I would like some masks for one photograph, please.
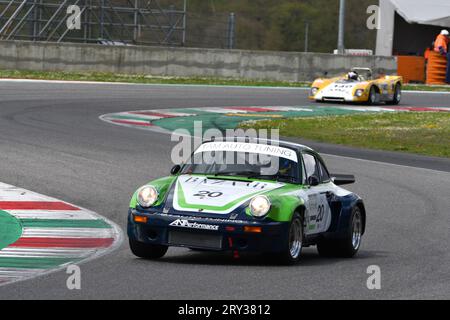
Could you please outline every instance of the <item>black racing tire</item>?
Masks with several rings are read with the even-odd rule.
[[[376,89],[373,85],[370,89],[368,98],[367,103],[369,105],[374,105],[376,102],[376,93],[377,95]]]
[[[358,206],[355,206],[352,211],[352,215],[350,221],[350,227],[345,238],[341,239],[324,239],[320,240],[317,244],[317,248],[320,255],[324,257],[330,257],[351,258],[355,256],[359,249],[361,245],[362,236],[363,232],[363,226],[364,220],[361,210]]]
[[[304,242],[304,224],[302,216],[296,212],[293,216],[291,221],[289,225],[289,234],[285,238],[283,246],[284,247],[283,251],[276,255],[277,262],[278,262],[284,265],[292,265],[298,263],[300,260],[303,246]]]
[[[149,244],[144,243],[140,242],[130,239],[129,241],[129,245],[131,250],[134,255],[140,258],[152,260],[154,259],[158,259],[164,256],[168,250],[168,246]]]
[[[394,91],[394,96],[392,101],[388,101],[387,104],[392,105],[398,105],[400,103],[402,95],[402,87],[400,83],[396,84]]]

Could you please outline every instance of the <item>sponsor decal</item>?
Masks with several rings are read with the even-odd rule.
[[[273,145],[259,144],[254,143],[232,142],[209,142],[201,145],[195,152],[195,154],[206,152],[220,151],[233,152],[239,152],[248,153],[261,154],[284,158],[298,163],[297,155],[294,150]]]
[[[194,222],[189,222],[188,220],[178,219],[173,222],[169,225],[172,226],[186,228],[196,229],[207,230],[217,231],[219,228],[219,226],[217,225],[213,225],[205,224]]]
[[[202,221],[206,220],[210,220],[211,222],[222,223],[242,224],[248,224],[252,222],[248,221],[240,220],[231,219],[233,218],[227,219],[214,218],[204,217],[199,218],[193,217],[188,218],[191,220],[201,219]],[[154,213],[160,216],[166,217],[177,218],[182,218],[185,216],[176,215],[172,214],[158,213]]]

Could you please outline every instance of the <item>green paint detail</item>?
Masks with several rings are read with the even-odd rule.
[[[70,262],[75,262],[80,259],[60,258],[62,257],[52,258],[48,258],[50,257],[45,258],[25,257],[0,257],[0,268],[12,268],[35,269],[45,269],[54,268],[66,264]]]
[[[152,121],[148,118],[141,117],[138,115],[111,115],[110,117],[111,119],[124,120],[130,120],[145,121],[150,122]]]
[[[178,176],[167,176],[169,177],[164,177],[150,182],[145,185],[150,185],[156,188],[159,194],[159,196],[158,200],[154,205],[155,207],[161,205],[163,202],[167,192]],[[133,209],[135,209],[136,208],[138,204],[137,199],[137,194],[140,188],[136,190],[131,199],[129,207]]]
[[[191,113],[195,112],[196,116],[177,117],[161,119],[150,121],[155,125],[169,131],[173,131],[179,129],[185,129],[192,135],[194,135],[194,123],[201,120],[203,130],[206,130],[215,128],[220,130],[233,129],[237,128],[243,121],[260,120],[270,120],[275,115],[285,118],[301,118],[327,116],[347,115],[350,114],[361,113],[365,111],[343,109],[338,107],[309,107],[310,111],[298,110],[300,111],[280,111],[259,113],[259,112],[240,113],[239,115],[233,115],[230,110],[230,115],[199,110],[181,109],[171,109],[170,112]],[[266,117],[262,115],[268,115]]]
[[[62,220],[56,219],[21,219],[22,226],[30,228],[95,228],[104,229],[111,228],[111,226],[101,219],[93,220],[94,219],[88,220],[72,220],[60,219]]]
[[[213,211],[227,211],[237,204],[248,200],[257,195],[264,195],[268,197],[272,205],[267,217],[273,221],[282,222],[291,222],[292,216],[296,209],[304,205],[303,199],[293,195],[287,194],[305,188],[303,185],[293,184],[286,184],[285,186],[271,191],[259,191],[235,200],[222,207],[217,206],[195,205],[187,203],[181,185],[177,185],[178,198],[179,206],[188,209],[201,209]],[[155,206],[161,205],[167,192],[179,176],[170,176],[153,181],[148,184],[156,187],[160,193],[160,197],[157,204]],[[239,178],[237,179],[244,181],[275,182],[271,180],[250,179],[243,177],[234,177],[233,179]],[[137,204],[137,190],[130,201],[130,208],[136,208]],[[203,175],[194,175],[207,178],[212,177],[216,179],[222,179],[226,180],[232,179],[226,175],[226,177]],[[252,216],[249,208],[246,208],[245,212],[247,216]]]
[[[316,225],[312,224],[308,226],[309,231],[310,230],[314,230],[316,227]]]
[[[273,221],[282,222],[291,222],[292,216],[296,209],[304,205],[304,201],[296,196],[287,194],[306,187],[302,185],[294,184],[287,184],[280,188],[268,191],[261,191],[245,196],[233,201],[222,207],[187,204],[181,185],[178,185],[178,196],[179,206],[189,209],[201,209],[215,211],[226,211],[239,203],[249,200],[256,195],[264,195],[268,197],[272,205],[267,217]],[[267,180],[252,179],[248,181],[269,182],[273,182],[275,181]],[[246,208],[245,212],[248,216],[252,217],[251,213],[249,208]],[[230,179],[230,177],[222,177],[225,179]],[[249,180],[246,178],[242,178],[242,180]],[[221,177],[213,177],[217,179]],[[209,176],[199,175],[205,177]]]
[[[199,205],[195,205],[187,203],[182,189],[181,184],[178,184],[177,193],[178,191],[178,205],[183,208],[190,209],[201,209],[213,211],[226,211],[237,205],[237,204],[242,202],[246,200],[249,200],[256,195],[264,193],[264,191],[260,191],[244,196],[233,201],[229,203],[224,206],[215,206]]]
[[[284,187],[266,192],[263,195],[267,196],[271,203],[271,208],[268,214],[267,218],[277,222],[290,222],[294,213],[296,209],[304,205],[304,200],[294,195],[289,194],[305,187],[302,185],[290,184],[286,184]],[[246,211],[246,213],[251,216],[250,210]]]
[[[20,237],[22,233],[22,227],[20,221],[16,218],[8,213],[0,210],[0,250],[17,241]]]

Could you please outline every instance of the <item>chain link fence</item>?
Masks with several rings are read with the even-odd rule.
[[[16,40],[96,43],[120,45],[147,45],[180,46],[219,48],[234,48],[234,16],[227,14],[217,14],[207,17],[188,11],[187,0],[160,1],[154,0],[63,0],[59,1],[51,0],[0,0],[0,40]]]

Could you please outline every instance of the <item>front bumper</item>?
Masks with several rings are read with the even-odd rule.
[[[257,252],[279,252],[283,250],[283,245],[287,239],[289,224],[285,222],[265,222],[241,221],[222,219],[216,219],[188,216],[173,215],[158,213],[144,213],[131,209],[128,215],[128,225],[127,232],[130,239],[136,241],[149,244],[183,247],[215,251],[234,251]],[[147,223],[135,222],[134,216],[147,217]],[[251,232],[247,227],[251,227]],[[260,230],[260,232],[255,232],[255,230]]]
[[[354,96],[325,96],[323,95],[309,96],[310,101],[325,102],[339,102],[358,103],[365,102],[368,100],[368,96],[365,94],[360,97]]]

